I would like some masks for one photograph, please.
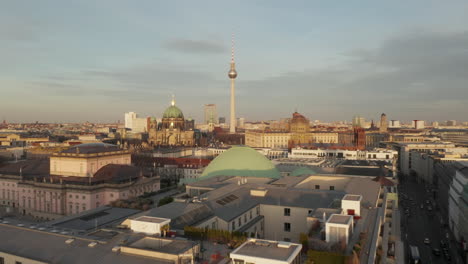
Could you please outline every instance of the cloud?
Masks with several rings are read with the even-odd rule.
[[[199,54],[214,54],[225,53],[227,49],[223,43],[217,42],[210,40],[194,40],[186,39],[177,38],[165,41],[162,46],[168,50],[182,53]]]
[[[391,118],[407,120],[416,118],[420,119],[433,120],[442,116],[446,119],[466,120],[467,109],[461,105],[468,104],[468,75],[466,71],[468,67],[468,32],[441,32],[422,31],[401,34],[388,39],[380,47],[370,50],[357,50],[347,53],[349,59],[340,65],[320,70],[305,70],[301,72],[291,72],[261,80],[246,81],[239,89],[244,85],[249,92],[249,96],[239,100],[246,108],[250,108],[252,113],[262,110],[255,98],[261,97],[267,104],[270,112],[289,106],[298,106],[304,113],[312,118],[339,119],[345,118],[349,120],[354,113],[377,117],[380,112],[390,112]]]

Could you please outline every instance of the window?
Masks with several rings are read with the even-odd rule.
[[[290,208],[284,208],[284,216],[290,216]]]
[[[242,219],[240,218],[238,218],[238,222],[239,228],[242,224]]]
[[[235,229],[235,221],[233,221],[232,224],[232,231],[236,230]]]
[[[286,232],[290,232],[291,230],[291,224],[286,222],[284,224],[284,231]]]
[[[244,221],[246,224],[247,220],[247,214],[244,214]]]
[[[335,190],[334,186],[330,186],[329,189],[331,190]]]
[[[250,219],[252,219],[252,211],[250,210],[249,214],[250,212]]]
[[[112,193],[111,192],[110,197],[114,197],[114,194]]]
[[[0,257],[0,264],[4,264],[5,262],[3,257]]]
[[[308,214],[309,216],[312,212],[312,210],[308,210]]]
[[[320,189],[320,185],[315,185],[315,189]]]
[[[82,196],[83,201],[85,198],[85,196]]]
[[[257,215],[261,214],[260,213],[260,207],[258,206],[257,205],[256,210]]]
[[[19,261],[15,261],[15,264],[21,264],[23,263]]]
[[[215,229],[217,227],[215,226],[216,222],[213,222],[212,225],[212,229]]]

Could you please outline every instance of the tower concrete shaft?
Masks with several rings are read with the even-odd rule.
[[[235,68],[234,53],[234,35],[232,38],[232,46],[231,57],[230,70],[228,73],[228,77],[230,78],[231,82],[231,91],[230,112],[230,133],[236,133],[236,118],[235,109],[236,111],[235,104],[235,78],[237,77],[237,73]]]
[[[230,89],[231,91],[230,110],[230,133],[235,133],[236,131],[236,121],[235,104],[235,79],[233,78],[231,78],[231,85]]]

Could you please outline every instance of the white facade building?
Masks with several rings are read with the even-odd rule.
[[[418,129],[423,129],[425,128],[425,124],[424,120],[413,120],[412,123],[413,128]]]
[[[127,112],[129,113],[125,113],[125,128],[132,130],[132,132],[139,133],[144,133],[148,132],[148,127],[149,125],[148,118],[139,118],[137,113],[133,112]]]
[[[361,205],[362,197],[361,195],[354,195],[348,194],[346,195],[345,195],[341,202],[341,208],[349,215],[354,215],[359,216],[361,215],[360,210]]]
[[[125,121],[125,128],[127,128],[131,129],[133,126],[133,119],[137,118],[137,114],[134,112],[127,112],[129,113],[125,113],[124,117]]]
[[[230,253],[231,263],[236,264],[252,263],[259,264],[297,264],[301,263],[301,255],[302,245],[288,242],[256,239],[249,239],[236,249]]]
[[[133,232],[139,233],[143,233],[147,235],[155,235],[160,236],[164,226],[170,225],[169,224],[171,220],[170,219],[154,217],[146,216],[141,216],[141,217],[134,219],[130,220],[131,225],[130,227]]]
[[[326,223],[326,241],[331,244],[344,242],[347,245],[352,234],[353,230],[353,216],[350,215],[332,214]]]
[[[449,227],[452,232],[457,240],[459,240],[462,238],[466,239],[468,236],[468,162],[462,162],[460,163],[466,166],[466,167],[457,171],[455,176],[450,187],[449,194]]]

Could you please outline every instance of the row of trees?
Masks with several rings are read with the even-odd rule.
[[[124,200],[120,200],[112,201],[110,204],[111,207],[125,208],[136,209],[145,211],[150,209],[152,204],[153,204],[153,200],[152,200],[148,198],[136,197],[137,198],[133,198]]]
[[[184,229],[185,236],[195,240],[207,240],[218,243],[224,244],[228,244],[232,247],[236,247],[246,241],[249,234],[236,231],[232,232],[225,230],[212,229],[200,228],[190,226],[186,226]],[[251,236],[256,236],[252,232]]]

